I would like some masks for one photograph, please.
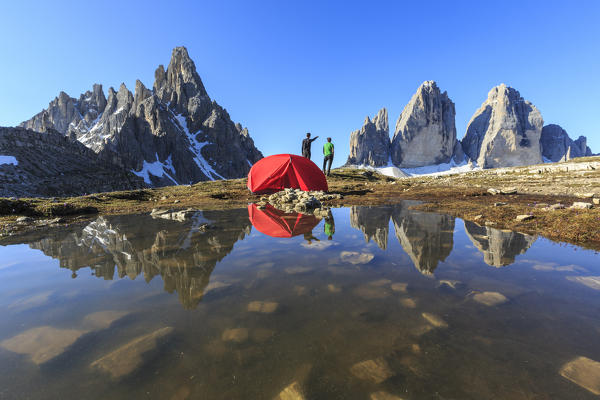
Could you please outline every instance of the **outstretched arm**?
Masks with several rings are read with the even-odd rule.
[[[319,136],[314,137],[312,140],[311,138],[311,143],[315,141],[317,139],[318,139]]]

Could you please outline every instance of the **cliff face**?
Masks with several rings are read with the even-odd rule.
[[[455,152],[456,145],[455,110],[454,104],[449,98],[446,91],[442,93],[434,81],[426,81],[418,89],[402,112],[397,122],[391,146],[392,162],[400,168],[410,168],[450,162]]]
[[[350,154],[346,164],[350,165],[367,165],[375,167],[384,166],[388,164],[390,157],[390,146],[389,131],[388,114],[386,109],[382,108],[372,120],[367,116],[361,129],[356,131],[352,132],[350,139]]]
[[[502,84],[489,91],[487,99],[472,117],[468,125],[466,134],[462,142],[464,153],[482,168],[489,168],[535,164],[542,162],[540,140],[543,123],[542,116],[535,106],[521,97],[518,91]]]
[[[73,141],[58,132],[51,130],[41,133],[22,128],[0,128],[0,154],[11,162],[0,162],[0,197],[41,197],[82,195],[88,193],[142,188],[147,186],[142,180],[120,164],[119,158],[108,153],[97,154],[79,142]]]
[[[194,183],[198,181],[241,177],[247,174],[252,164],[262,158],[262,154],[256,148],[246,129],[232,121],[227,111],[209,97],[192,61],[184,47],[173,49],[171,60],[166,70],[162,65],[156,69],[153,89],[149,90],[138,80],[133,94],[122,84],[117,92],[109,87],[108,98],[104,97],[101,85],[94,85],[93,90],[82,94],[79,99],[71,98],[63,92],[49,104],[48,108],[27,121],[20,125],[41,132],[53,129],[72,139],[80,142],[97,153],[115,153],[122,159],[126,167],[144,179],[147,184],[154,186]]]
[[[564,129],[558,125],[554,124],[550,124],[543,127],[540,141],[543,157],[553,162],[566,161],[572,158],[590,156],[592,155],[591,149],[587,145],[587,139],[585,136],[581,136],[576,140],[572,140]]]

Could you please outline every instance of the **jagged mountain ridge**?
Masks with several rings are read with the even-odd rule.
[[[23,128],[0,128],[0,155],[8,155],[14,157],[15,163],[0,163],[0,197],[28,197],[35,196],[43,197],[83,195],[89,193],[143,188],[147,187],[143,180],[122,166],[118,157],[108,152],[97,154],[77,141],[73,141],[51,129],[42,133]]]
[[[469,160],[484,168],[537,164],[542,162],[542,156],[551,161],[565,161],[571,158],[593,155],[584,136],[572,141],[566,132],[557,125],[544,126],[541,114],[532,103],[522,98],[518,91],[504,84],[495,87],[488,93],[488,97],[472,117],[462,140],[456,139],[454,104],[446,92],[442,92],[434,81],[424,81],[400,114],[392,140],[389,136],[389,130],[377,129],[375,123],[380,117],[382,111],[372,120],[368,116],[360,130],[352,132],[350,139],[350,155],[345,165],[361,165],[376,167],[393,165],[400,168],[417,168],[442,164],[457,165]],[[387,110],[384,117],[387,128]]]
[[[83,144],[98,153],[109,152],[118,154],[128,168],[153,186],[194,183],[198,181],[241,177],[247,174],[252,164],[262,158],[262,153],[256,147],[246,128],[234,123],[225,109],[210,98],[185,47],[178,47],[173,50],[170,62],[166,70],[162,64],[155,70],[155,81],[151,90],[138,80],[132,94],[123,83],[117,92],[111,86],[106,99],[101,85],[95,84],[92,90],[81,95],[79,99],[72,98],[62,91],[47,108],[20,126],[42,132],[53,129]]]

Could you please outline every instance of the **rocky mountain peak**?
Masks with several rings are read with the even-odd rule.
[[[352,132],[350,140],[350,153],[347,162],[348,165],[368,165],[376,167],[387,165],[389,161],[390,148],[388,116],[386,108],[382,108],[372,120],[367,115],[362,128],[356,131]]]
[[[455,153],[456,143],[455,112],[454,104],[449,98],[446,92],[441,92],[435,81],[426,81],[421,84],[404,109],[398,119],[391,146],[391,155],[393,163],[400,167],[410,168],[450,162]]]
[[[581,136],[575,140],[571,139],[566,131],[560,126],[556,124],[547,124],[542,129],[540,144],[543,157],[553,162],[564,161],[577,157],[591,156],[593,154],[588,146],[587,148],[587,137]]]
[[[83,94],[78,101],[61,92],[48,108],[20,125],[39,131],[55,129],[62,134],[80,142],[97,153],[104,153],[119,156],[123,165],[145,180],[146,184],[157,186],[177,184],[187,184],[209,179],[236,178],[246,175],[253,163],[262,158],[246,128],[234,123],[226,110],[210,99],[185,47],[174,48],[167,70],[161,64],[155,71],[154,91],[149,90],[137,79],[134,94],[122,83],[117,93],[111,86],[108,91],[108,98],[104,97],[101,85],[94,85],[93,89]]]
[[[165,73],[163,67],[159,66],[155,73],[155,82],[154,87],[159,98],[165,103],[169,103],[171,108],[176,110],[179,115],[190,111],[190,100],[194,98],[209,98],[201,79],[196,70],[196,66],[189,56],[187,49],[184,47],[176,47],[173,51],[169,64]]]
[[[542,162],[540,140],[543,122],[542,116],[532,103],[523,99],[517,90],[504,84],[500,84],[489,91],[487,99],[475,113],[468,124],[466,135],[462,142],[462,146],[466,155],[477,162],[480,167],[488,168],[534,164]]]

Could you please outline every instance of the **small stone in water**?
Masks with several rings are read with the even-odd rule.
[[[443,328],[448,326],[448,324],[440,317],[434,314],[428,313],[422,313],[422,317],[427,320],[430,324],[436,327]]]
[[[244,328],[234,328],[232,329],[228,329],[223,332],[222,336],[222,340],[225,341],[232,341],[238,343],[240,343],[246,341],[248,337],[248,329]]]
[[[600,362],[595,361],[586,357],[580,356],[563,365],[559,372],[560,375],[596,395],[600,395]]]
[[[487,292],[478,293],[473,296],[474,300],[482,304],[489,306],[493,306],[501,304],[506,302],[509,300],[505,296],[500,293],[496,292],[492,292],[486,291]]]
[[[351,373],[360,379],[371,381],[378,384],[393,376],[394,374],[387,363],[383,358],[375,358],[377,359],[363,361],[353,365],[351,368]]]
[[[250,303],[249,302],[247,309],[252,312],[256,312],[265,313],[267,314],[272,313],[276,310],[278,306],[278,302],[270,302],[254,301]]]

